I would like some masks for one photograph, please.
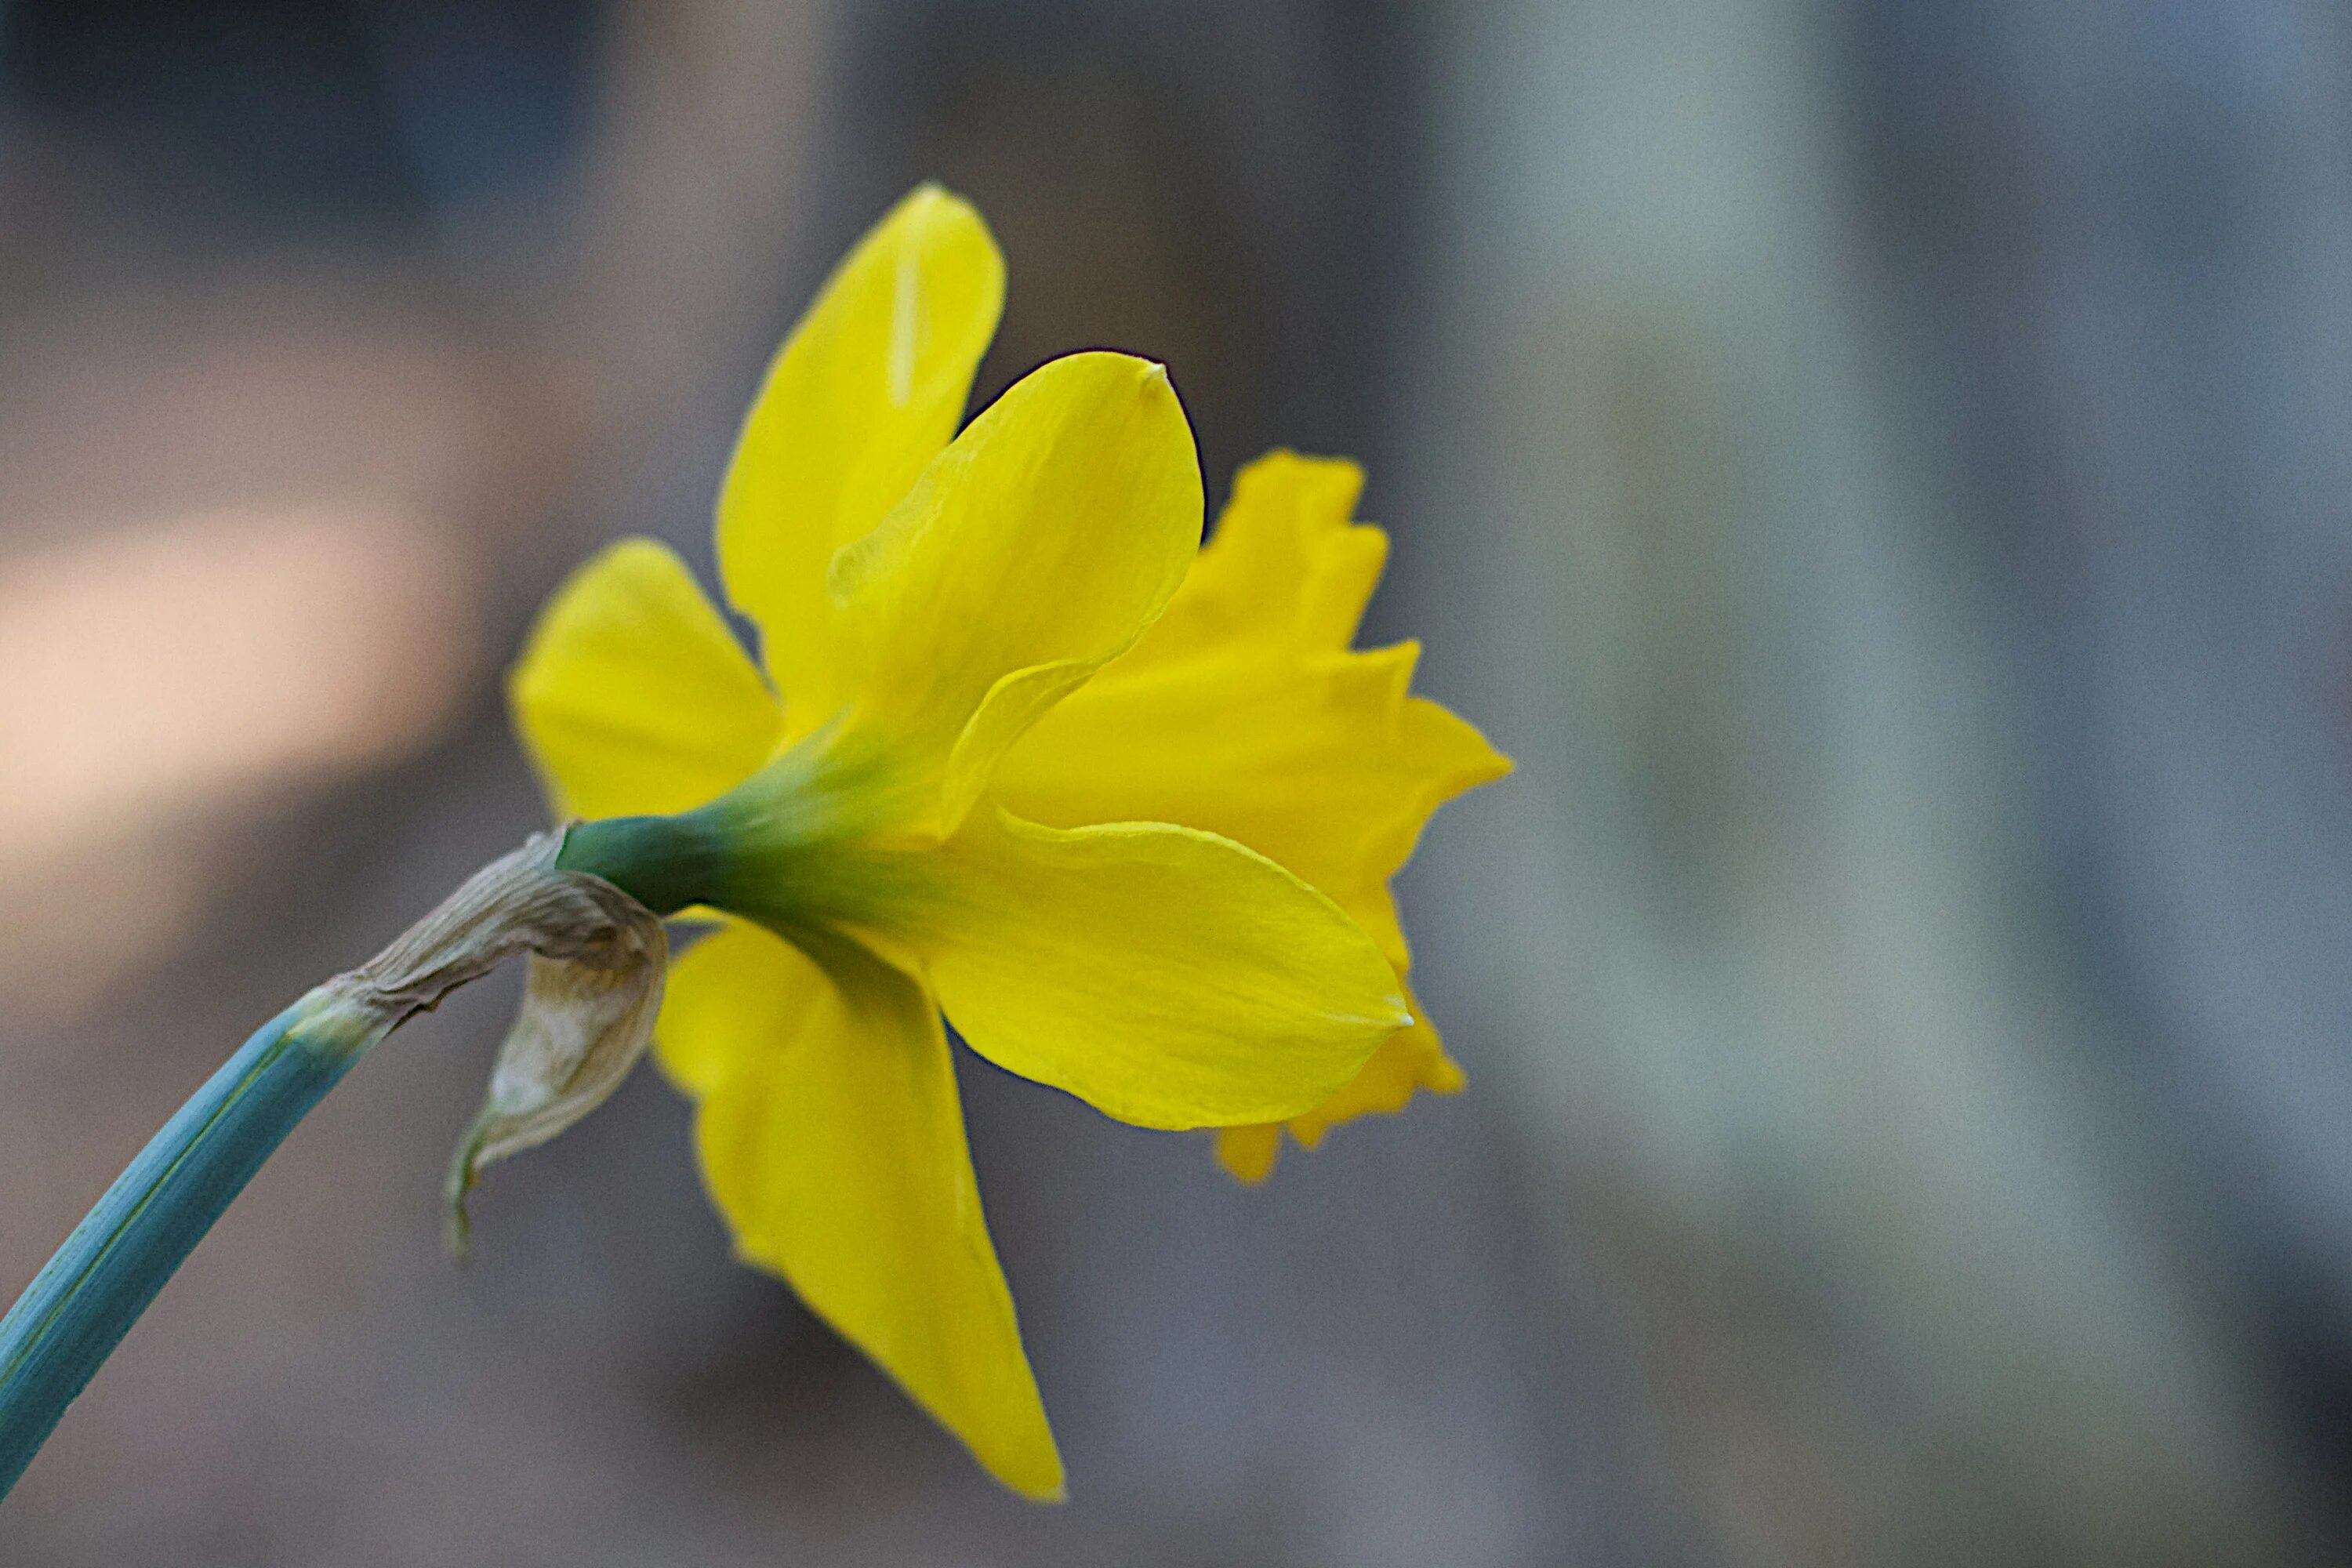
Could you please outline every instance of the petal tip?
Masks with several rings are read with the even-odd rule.
[[[897,210],[899,214],[929,214],[942,210],[954,213],[977,212],[971,203],[936,179],[927,179],[915,185],[898,203]]]
[[[1028,1502],[1045,1505],[1065,1504],[1068,1500],[1066,1471],[1058,1448],[1048,1428],[1022,1438],[1015,1452],[997,1451],[981,1458],[983,1467],[1003,1485]]]
[[[1098,349],[1076,352],[1053,363],[1069,363],[1072,371],[1100,377],[1098,384],[1106,390],[1116,387],[1147,397],[1173,391],[1166,363],[1118,350]]]

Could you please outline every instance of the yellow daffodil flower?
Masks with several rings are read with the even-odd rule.
[[[1277,454],[1245,473],[1216,545],[1201,551],[1202,492],[1190,426],[1160,366],[1105,352],[1052,361],[956,429],[1003,304],[1003,260],[971,207],[930,186],[904,200],[844,261],[778,357],[750,415],[719,503],[718,554],[730,605],[760,629],[756,667],[678,557],[653,541],[624,541],[586,565],[549,605],[510,685],[517,722],[561,816],[594,818],[571,833],[656,911],[708,913],[719,926],[673,964],[656,1030],[656,1058],[697,1104],[696,1145],[709,1188],[745,1259],[778,1273],[1017,1491],[1058,1497],[1064,1475],[980,1209],[941,1015],[981,1056],[1140,1126],[1228,1129],[1227,1164],[1262,1175],[1283,1124],[1310,1144],[1329,1123],[1460,1079],[1403,992],[1406,951],[1385,886],[1436,804],[1506,766],[1465,724],[1405,693],[1413,650],[1348,651],[1383,552],[1378,531],[1349,525],[1354,468]]]

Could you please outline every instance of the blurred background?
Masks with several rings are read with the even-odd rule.
[[[0,1514],[0,1562],[30,1565],[754,1564],[2328,1564],[2352,1556],[2352,16],[2297,0],[1498,0],[1495,3],[552,0],[0,0],[0,1296],[16,1290],[153,1128],[257,1020],[373,949],[542,817],[498,688],[532,610],[571,564],[625,531],[664,535],[708,569],[709,500],[757,374],[834,257],[913,182],[936,176],[979,201],[1009,253],[1012,300],[982,395],[1059,351],[1105,343],[1166,359],[1195,419],[1213,503],[1239,462],[1275,444],[1362,456],[1396,554],[1370,633],[1425,637],[1424,688],[1485,725],[1521,772],[1443,815],[1402,885],[1424,993],[1472,1077],[1468,1095],[1346,1129],[1257,1192],[1226,1184],[1200,1139],[1136,1132],[962,1058],[981,1182],[1072,1472],[1066,1508],[1015,1502],[772,1282],[734,1268],[688,1163],[684,1106],[649,1072],[567,1140],[491,1177],[464,1272],[440,1252],[438,1180],[514,1001],[515,976],[471,989],[369,1060],[271,1163],[82,1399]]]

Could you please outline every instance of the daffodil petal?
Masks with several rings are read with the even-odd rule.
[[[1068,1090],[1113,1117],[1145,1126],[1180,1128],[1278,1121],[1308,1110],[1352,1079],[1383,1038],[1411,1021],[1392,969],[1371,941],[1328,900],[1267,859],[1218,837],[1165,824],[1127,824],[1059,832],[985,808],[934,854],[940,891],[904,914],[896,935],[920,960],[955,1028],[975,1050],[1014,1073]]]
[[[1279,448],[1244,467],[1212,535],[1167,611],[1120,665],[1133,674],[1164,662],[1273,649],[1337,652],[1349,647],[1387,559],[1387,535],[1378,527],[1351,521],[1365,476],[1350,459],[1307,457]]]
[[[1302,1146],[1313,1150],[1330,1128],[1368,1114],[1391,1114],[1402,1109],[1419,1089],[1444,1096],[1461,1092],[1467,1078],[1444,1047],[1437,1031],[1422,1016],[1413,1025],[1389,1037],[1349,1084],[1304,1115],[1290,1119],[1283,1125]],[[1421,1005],[1408,986],[1408,1004],[1418,1009]]]
[[[696,946],[676,965],[656,1031],[658,1059],[698,1101],[695,1140],[707,1183],[744,1259],[783,1276],[810,1307],[886,1370],[1008,1488],[1040,1500],[1063,1495],[1063,1469],[1020,1338],[1012,1300],[984,1226],[948,1047],[935,1006],[919,984],[845,941],[827,944],[822,966],[772,933],[736,923]]]
[[[779,353],[746,420],[719,503],[718,548],[730,602],[761,627],[763,659],[781,689],[796,701],[832,691],[833,636],[825,573],[835,551],[878,523],[953,434],[969,398],[971,378],[1001,317],[1004,290],[1003,261],[979,215],[965,202],[929,184],[904,198],[841,263]]]
[[[1087,353],[1055,361],[1019,382],[959,436],[877,529],[840,552],[831,570],[847,681],[841,693],[860,732],[887,736],[913,766],[937,768],[941,795],[938,831],[949,832],[974,801],[1003,751],[1060,698],[1131,645],[1175,590],[1197,548],[1202,509],[1192,431],[1161,366],[1118,353]]]
[[[1267,855],[1329,896],[1378,942],[1402,977],[1411,958],[1388,887],[1430,816],[1446,799],[1507,773],[1510,764],[1472,727],[1434,702],[1409,696],[1414,646],[1354,653],[1347,648],[1386,554],[1383,534],[1349,520],[1362,475],[1353,463],[1276,452],[1244,469],[1215,533],[1164,614],[1133,648],[1045,715],[1001,761],[993,777],[994,796],[1021,816],[1057,826],[1139,819],[1180,822],[1223,835]],[[1400,1110],[1416,1088],[1452,1093],[1462,1077],[1425,1018],[1388,1040],[1353,1081],[1286,1126],[1310,1147],[1329,1126],[1365,1113]],[[1221,1133],[1219,1160],[1241,1180],[1260,1181],[1275,1163],[1280,1125]]]
[[[675,552],[649,539],[616,542],[584,564],[550,600],[509,681],[509,694],[516,725],[559,815],[588,817],[681,811],[700,805],[750,775],[769,756],[782,730],[777,702],[719,613]]]
[[[1414,1024],[1386,1039],[1352,1081],[1307,1113],[1286,1121],[1219,1129],[1215,1154],[1221,1165],[1243,1184],[1256,1185],[1266,1180],[1275,1167],[1285,1131],[1304,1148],[1316,1149],[1330,1128],[1369,1114],[1392,1114],[1402,1110],[1418,1089],[1446,1096],[1459,1093],[1467,1082],[1464,1072],[1445,1051],[1436,1030],[1420,1014],[1421,1005],[1408,986],[1405,995],[1417,1015]]]
[[[1229,837],[1276,860],[1355,910],[1359,894],[1377,892],[1407,858],[1425,822],[1443,801],[1507,771],[1508,765],[1475,731],[1435,704],[1405,695],[1417,650],[1409,645],[1369,654],[1320,653],[1283,660],[1224,653],[1129,674],[1120,660],[1060,703],[1005,753],[994,772],[995,793],[1016,814],[1059,827],[1131,819],[1178,822]],[[1403,963],[1401,935],[1391,956]]]

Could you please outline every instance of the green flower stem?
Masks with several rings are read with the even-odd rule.
[[[641,816],[582,822],[570,827],[555,864],[559,869],[597,876],[619,888],[656,914],[667,917],[712,897],[724,885],[733,849],[722,826],[710,821],[708,811],[674,816]]]
[[[403,1022],[511,956],[535,954],[523,1011],[501,1052],[489,1105],[467,1150],[466,1178],[481,1160],[541,1142],[602,1100],[646,1044],[667,948],[657,919],[602,878],[555,866],[565,834],[541,835],[481,869],[367,963],[316,988],[252,1036],[134,1159],[0,1322],[0,1498],[5,1498],[70,1404],[212,1225],[295,1126],[364,1052]],[[638,880],[667,887],[661,852],[698,853],[698,836],[657,826],[595,834]]]
[[[0,1322],[0,1499],[5,1496],[74,1399],[184,1258],[286,1136],[386,1027],[321,986],[262,1027],[187,1101],[120,1176]]]

